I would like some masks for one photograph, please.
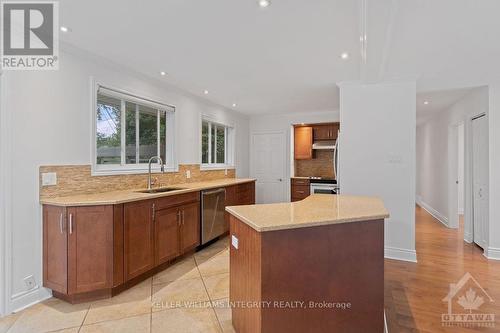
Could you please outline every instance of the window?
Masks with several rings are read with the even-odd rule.
[[[201,154],[202,168],[225,168],[233,166],[233,155],[232,146],[233,128],[206,119],[202,119],[201,140]]]
[[[103,87],[99,87],[97,91],[95,109],[95,157],[93,167],[94,173],[129,173],[146,170],[149,159],[154,156],[160,156],[168,169],[174,170],[174,138],[173,134],[174,118],[174,108],[170,106],[140,98]]]

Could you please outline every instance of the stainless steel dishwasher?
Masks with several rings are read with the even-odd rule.
[[[224,214],[225,210],[225,196],[226,192],[225,188],[219,188],[217,189],[201,191],[201,230],[202,228],[201,237],[201,243],[204,244],[228,231],[225,222]]]

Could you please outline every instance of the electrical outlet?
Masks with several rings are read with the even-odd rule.
[[[229,175],[228,174],[228,170],[226,168],[225,170],[225,176]]]
[[[52,186],[57,185],[57,174],[54,172],[50,172],[48,173],[42,173],[42,186]]]
[[[30,290],[34,289],[38,286],[37,285],[35,278],[34,279],[33,275],[31,275],[24,278],[24,281],[29,291]]]
[[[186,178],[189,179],[191,178],[191,174],[190,170],[187,170],[186,173]]]

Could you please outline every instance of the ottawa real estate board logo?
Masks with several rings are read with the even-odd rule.
[[[446,297],[442,301],[447,303],[448,307],[448,313],[442,314],[442,326],[447,327],[454,327],[476,328],[495,327],[495,313],[487,313],[484,309],[489,303],[493,303],[494,301],[487,292],[483,289],[479,283],[470,273],[466,273],[457,283],[450,284],[450,289]]]
[[[2,70],[58,70],[59,45],[58,38],[58,1],[32,1],[28,2],[20,1],[0,1],[1,15],[1,62],[0,66]]]

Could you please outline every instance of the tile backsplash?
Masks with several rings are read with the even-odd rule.
[[[91,176],[91,165],[67,165],[63,166],[40,166],[39,173],[40,198],[59,197],[73,195],[99,193],[111,191],[143,188],[147,188],[147,173],[139,174],[116,175],[108,176]],[[158,179],[158,182],[162,185],[168,185],[228,178],[235,178],[235,169],[228,169],[226,176],[224,170],[201,170],[198,164],[190,165],[179,165],[179,172],[158,173],[154,173],[153,177]],[[55,172],[57,175],[57,184],[52,186],[42,186],[41,174]],[[186,171],[191,171],[191,178],[186,178]]]
[[[304,177],[310,177],[312,176],[328,178],[334,178],[333,165],[333,151],[327,150],[318,150],[314,152],[314,158],[309,160],[295,160],[295,176]]]

